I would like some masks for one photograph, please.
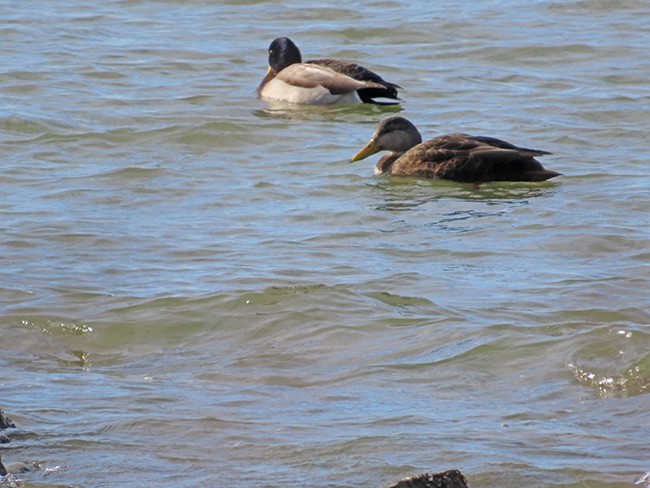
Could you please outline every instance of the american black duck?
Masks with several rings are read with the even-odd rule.
[[[422,138],[416,127],[407,119],[398,116],[385,119],[379,124],[370,140],[362,150],[352,157],[351,161],[357,161],[381,151],[390,151],[390,154],[381,157],[375,167],[375,174],[388,174],[396,176],[409,176],[445,179],[461,182],[480,183],[495,181],[544,181],[561,174],[545,169],[535,157],[551,154],[545,151],[519,147],[497,138],[456,133],[444,135],[422,142]]]

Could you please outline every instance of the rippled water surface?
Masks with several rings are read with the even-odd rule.
[[[42,469],[4,478],[2,484],[42,487],[156,486],[381,487],[422,471],[462,470],[471,487],[631,487],[650,467],[650,245],[649,224],[650,10],[646,1],[501,1],[448,3],[369,0],[315,4],[300,2],[75,1],[3,3],[0,14],[0,406],[17,424],[0,447],[3,462],[37,462]],[[554,152],[542,162],[564,175],[544,184],[488,184],[476,189],[460,184],[372,176],[372,159],[349,164],[381,119],[398,112],[412,120],[426,136],[455,131],[489,135]],[[403,87],[401,108],[362,106],[292,108],[266,105],[253,94],[265,71],[267,46],[278,34],[293,37],[307,58],[329,56],[359,61]]]

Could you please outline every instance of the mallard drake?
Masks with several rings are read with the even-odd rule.
[[[395,104],[399,102],[383,102],[374,100],[380,98],[399,100],[397,94],[398,85],[387,82],[377,74],[357,64],[331,59],[319,59],[302,62],[302,56],[297,46],[288,37],[278,37],[269,45],[269,65],[266,75],[256,91],[262,99],[304,104],[358,103]]]
[[[519,147],[496,138],[455,133],[440,136],[423,142],[420,133],[412,123],[403,117],[391,117],[384,120],[379,124],[367,145],[351,158],[351,162],[357,161],[383,150],[392,152],[380,158],[375,167],[375,174],[388,174],[396,176],[412,176],[452,180],[460,182],[481,183],[492,181],[544,181],[561,174],[556,172],[547,170],[534,157],[551,154],[545,151]]]

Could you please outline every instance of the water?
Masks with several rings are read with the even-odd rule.
[[[319,7],[297,2],[73,2],[28,2],[0,5],[0,148],[0,229],[0,405],[21,429],[1,451],[4,462],[37,461],[43,469],[17,476],[25,486],[287,486],[380,487],[426,470],[461,469],[472,487],[629,487],[650,468],[648,389],[650,382],[650,332],[647,134],[650,115],[648,7],[645,1],[496,1],[453,4],[395,1],[330,2]],[[545,184],[488,184],[477,190],[461,184],[372,177],[373,158],[353,165],[347,161],[367,141],[378,120],[401,110],[367,106],[292,109],[268,106],[253,94],[265,71],[267,44],[278,35],[291,35],[307,58],[327,55],[361,62],[404,88],[402,112],[427,136],[454,131],[490,135],[553,152],[542,163],[565,175]]]

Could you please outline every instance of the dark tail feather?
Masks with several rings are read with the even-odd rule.
[[[394,105],[399,103],[398,93],[394,85],[390,84],[381,88],[370,87],[357,90],[357,92],[362,102],[367,103],[373,103],[379,105]],[[395,102],[380,102],[373,100],[376,98],[392,99],[397,101]]]
[[[541,181],[545,181],[550,179],[561,175],[561,173],[544,169],[540,170],[534,171],[527,173],[527,176],[531,178],[527,181],[533,181],[537,182]]]
[[[553,154],[546,151],[534,149],[527,148],[516,146],[512,144],[494,137],[484,136],[474,136],[473,138],[480,141],[488,144],[494,147],[505,149],[511,149],[516,150],[522,153],[526,153],[526,155],[535,157],[536,156],[548,155]]]
[[[491,166],[492,178],[495,181],[525,181],[538,182],[545,181],[560,175],[560,173],[546,169],[539,161],[532,157],[522,157],[522,151],[518,148],[517,150],[495,151],[492,152],[488,151],[481,155],[482,162]]]

